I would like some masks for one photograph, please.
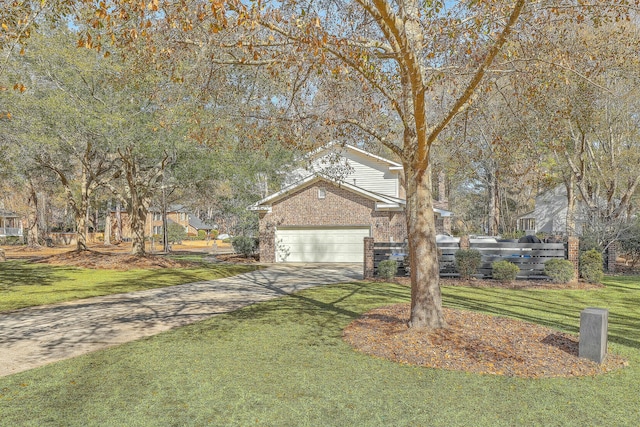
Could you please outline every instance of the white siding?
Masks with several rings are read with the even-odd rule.
[[[545,192],[537,196],[535,200],[535,205],[534,216],[536,223],[536,232],[543,232],[551,234],[563,234],[567,232],[566,218],[568,209],[568,205],[566,189],[565,185],[558,185],[553,189]],[[575,216],[574,220],[576,228],[575,232],[581,233],[582,229],[582,225],[586,220],[586,210],[583,202],[577,201]]]
[[[349,149],[345,150],[338,154],[325,154],[313,160],[309,167],[298,169],[289,174],[284,185],[290,185],[316,172],[321,172],[333,179],[355,185],[366,190],[394,197],[399,197],[400,186],[399,179],[399,171],[390,171],[388,163]]]
[[[398,191],[399,185],[397,172],[393,172],[389,171],[389,165],[372,158],[363,156],[353,152],[348,152],[346,157],[353,171],[345,180],[348,182],[366,190],[394,197],[399,197]]]

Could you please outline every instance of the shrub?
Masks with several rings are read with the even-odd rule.
[[[574,279],[574,266],[570,261],[561,259],[551,259],[545,263],[544,274],[550,278],[553,283],[571,283]]]
[[[198,230],[197,233],[197,240],[205,240],[207,235],[207,232],[204,230]]]
[[[492,267],[492,278],[504,283],[508,283],[512,282],[516,279],[517,275],[520,270],[518,266],[508,261],[504,260],[493,262]]]
[[[187,232],[185,230],[184,226],[173,222],[170,222],[167,227],[167,238],[169,243],[180,244],[184,240],[185,240],[187,236]]]
[[[463,250],[458,250],[455,254],[455,266],[461,278],[468,279],[476,273],[481,264],[482,260],[481,254],[478,250],[472,249],[467,249]]]
[[[582,253],[580,256],[579,263],[580,276],[588,282],[591,283],[601,283],[603,276],[603,258],[601,253],[595,249],[591,249]]]
[[[5,237],[2,243],[3,244],[10,245],[14,246],[23,244],[22,238],[17,236],[8,236],[6,237]]]
[[[620,239],[620,249],[627,262],[631,261],[631,266],[633,269],[640,260],[640,217],[630,226],[625,236]]]
[[[232,241],[232,245],[236,253],[243,255],[244,257],[248,257],[252,256],[255,252],[257,248],[257,241],[255,238],[246,236],[237,236]]]
[[[506,232],[505,232],[501,234],[501,238],[504,239],[518,239],[525,236],[525,232],[521,230],[516,231]]]
[[[392,280],[395,276],[397,272],[398,268],[398,263],[394,260],[384,260],[379,263],[378,268],[378,275],[386,280]]]

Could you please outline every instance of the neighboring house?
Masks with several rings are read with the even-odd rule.
[[[407,236],[405,212],[405,192],[402,184],[403,172],[402,165],[351,146],[337,147],[338,155],[332,152],[330,146],[315,152],[310,156],[308,169],[300,169],[293,172],[286,181],[286,186],[279,191],[261,200],[249,208],[259,213],[260,245],[260,257],[262,262],[364,262],[364,237],[372,237],[378,242],[403,242]],[[439,208],[433,210],[440,233],[447,231],[451,212]]]
[[[5,239],[8,237],[16,237],[23,238],[23,226],[21,218],[19,215],[13,212],[1,209],[0,210],[0,238]]]
[[[524,231],[528,234],[533,235],[537,233],[544,233],[552,235],[567,235],[567,224],[566,220],[568,207],[567,192],[565,185],[561,184],[552,189],[539,194],[535,199],[535,206],[534,210],[523,215],[518,218],[518,230]],[[575,220],[575,234],[581,234],[586,215],[586,209],[584,203],[578,200],[576,204],[574,220]]]
[[[207,234],[216,227],[207,225],[181,205],[167,206],[167,219],[168,223],[172,222],[181,225],[185,230],[188,235],[197,235],[199,230],[204,230]],[[154,207],[152,207],[147,214],[145,225],[145,236],[149,237],[163,234],[163,230],[162,209]],[[127,211],[121,212],[122,230],[122,238],[127,239],[131,237],[131,233]],[[116,219],[116,214],[114,210],[111,212],[112,230],[112,237],[115,237]]]
[[[197,217],[188,211],[184,206],[177,205],[167,207],[167,221],[175,223],[184,227],[187,234],[190,235],[197,235],[199,230],[202,230],[208,233],[216,227],[206,224]],[[157,235],[162,234],[162,210],[159,208],[150,208],[147,214],[146,228],[150,234],[148,235]]]

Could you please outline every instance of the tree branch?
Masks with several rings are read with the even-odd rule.
[[[526,4],[526,0],[517,0],[507,23],[499,36],[489,51],[483,62],[476,72],[463,93],[457,100],[447,116],[431,131],[427,139],[427,144],[429,147],[446,127],[468,102],[483,78],[487,70],[507,40],[518,20]],[[419,160],[426,168],[426,164],[429,158],[424,158]]]

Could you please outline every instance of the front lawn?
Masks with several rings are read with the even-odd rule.
[[[0,263],[0,312],[21,308],[74,300],[84,298],[136,291],[206,280],[213,280],[255,270],[254,266],[219,264],[205,264],[192,268],[181,268],[116,271],[79,268],[30,263],[26,261],[8,261]]]
[[[444,288],[444,305],[510,316],[575,332],[579,323],[579,311],[588,306],[610,308],[610,349],[629,359],[629,367],[598,377],[541,379],[531,380],[415,367],[393,363],[356,352],[341,340],[342,328],[373,307],[409,300],[409,288],[381,283],[350,283],[316,288],[256,305],[149,338],[0,379],[0,426],[88,425],[339,426],[524,426],[541,425],[574,426],[595,425],[620,426],[640,425],[640,278],[607,278],[607,287],[599,290],[550,291],[473,288]]]

